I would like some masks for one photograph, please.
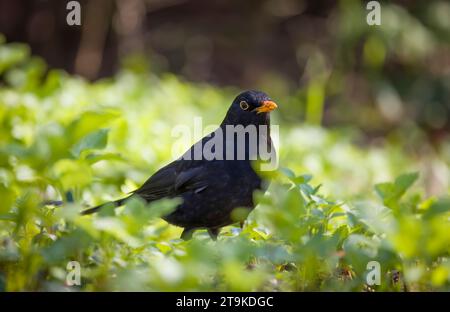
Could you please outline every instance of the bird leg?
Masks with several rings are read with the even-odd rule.
[[[195,229],[189,228],[185,228],[182,233],[180,238],[184,240],[190,240],[192,238],[193,234],[195,231]]]
[[[212,240],[216,241],[217,239],[218,233],[219,235],[220,229],[218,228],[209,228],[207,229],[209,236],[210,236]]]

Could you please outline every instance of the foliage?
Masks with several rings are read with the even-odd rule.
[[[198,232],[190,242],[178,239],[181,230],[157,218],[176,206],[177,200],[165,200],[148,205],[134,198],[115,211],[108,207],[96,216],[80,216],[78,212],[84,207],[122,196],[136,187],[165,162],[171,161],[173,154],[190,145],[195,137],[172,149],[172,126],[186,124],[196,116],[202,116],[205,122],[218,124],[236,90],[186,83],[171,75],[155,76],[125,68],[113,78],[91,83],[55,70],[47,71],[43,61],[30,56],[26,45],[1,44],[0,49],[0,69],[3,79],[0,96],[0,288],[7,291],[36,290],[73,290],[96,291],[125,290],[167,290],[284,291],[327,290],[354,291],[450,290],[449,248],[450,244],[449,219],[450,199],[445,196],[425,196],[424,163],[447,168],[450,149],[446,145],[436,153],[423,156],[411,155],[395,135],[377,146],[362,146],[356,143],[360,135],[356,129],[330,129],[284,122],[275,115],[274,123],[280,123],[280,169],[269,174],[272,183],[267,193],[254,194],[259,206],[251,214],[243,229],[233,226],[224,229],[217,242],[211,241],[206,232]],[[78,287],[65,286],[68,261],[79,261],[82,269],[82,285]],[[367,263],[374,260],[381,264],[381,285],[366,286]],[[64,200],[63,206],[43,205],[44,200]],[[410,138],[420,137],[420,130],[406,129]],[[299,175],[294,172],[310,172],[315,175]]]

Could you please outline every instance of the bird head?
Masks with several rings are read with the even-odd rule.
[[[269,113],[273,110],[277,108],[277,104],[273,101],[270,98],[266,93],[259,91],[245,91],[238,95],[233,102],[230,107],[224,120],[223,124],[240,125],[246,126],[251,124],[256,125],[269,124],[270,122]]]

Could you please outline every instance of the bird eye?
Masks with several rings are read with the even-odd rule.
[[[249,106],[249,104],[245,101],[241,101],[240,104],[240,108],[243,110],[248,110]]]

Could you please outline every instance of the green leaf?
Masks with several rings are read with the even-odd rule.
[[[100,111],[89,111],[85,112],[71,123],[68,127],[67,132],[69,134],[69,138],[70,142],[77,142],[90,133],[94,132],[101,128],[105,128],[109,127],[112,122],[116,120],[121,116],[120,112],[114,109],[108,108],[104,108]]]
[[[413,184],[417,180],[419,175],[416,171],[415,173],[411,173],[400,175],[393,183],[387,182],[389,183],[384,183],[376,184],[374,188],[376,192],[380,197],[383,201],[385,205],[389,206],[391,208],[398,207],[398,201]]]
[[[279,171],[284,175],[290,179],[294,179],[295,177],[295,173],[290,169],[285,167],[281,167],[280,169],[279,167]]]
[[[71,154],[75,157],[79,157],[81,153],[86,150],[93,149],[102,149],[106,147],[107,143],[108,133],[109,129],[101,129],[91,133],[82,138],[78,143],[73,146],[71,150]]]
[[[441,199],[434,203],[428,208],[424,214],[424,218],[428,219],[429,218],[434,217],[434,216],[446,213],[450,211],[450,198],[444,198],[446,199]]]
[[[414,182],[418,179],[419,175],[417,172],[412,173],[404,174],[400,176],[395,180],[395,184],[397,188],[397,190],[403,192],[402,194],[409,188],[413,185]]]
[[[305,184],[309,183],[312,179],[312,175],[308,174],[303,174],[305,175],[302,175],[295,177],[294,182],[297,184],[301,184],[301,183]]]

